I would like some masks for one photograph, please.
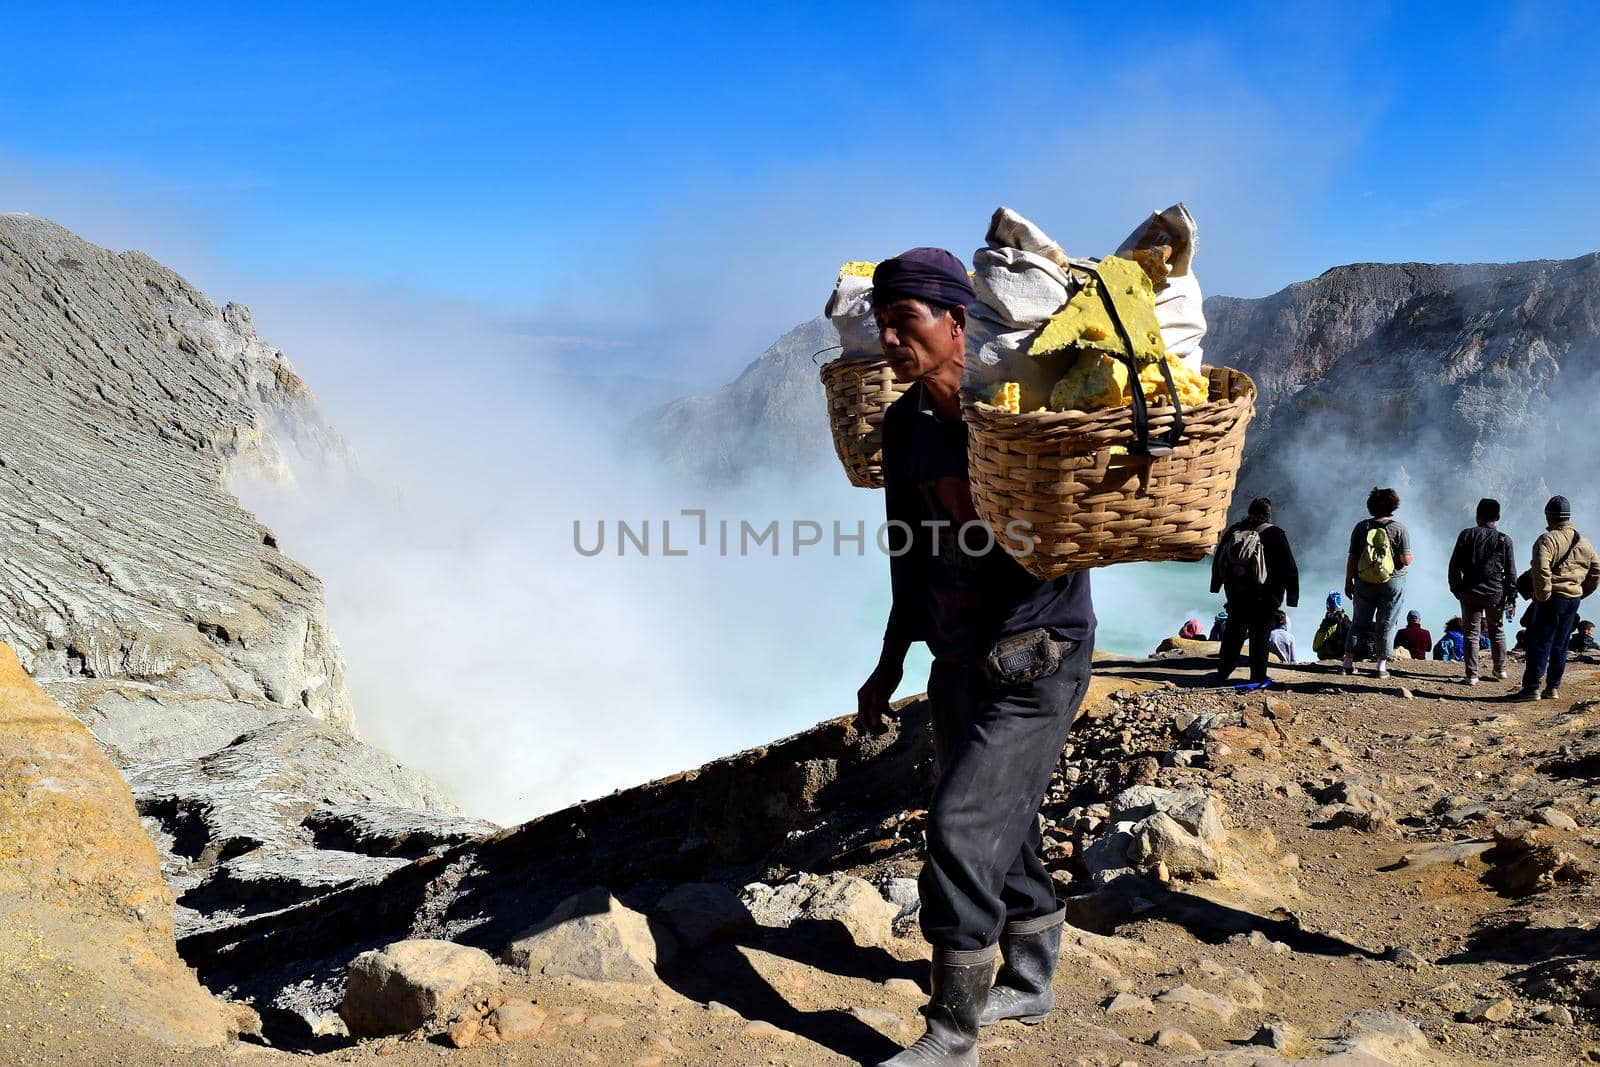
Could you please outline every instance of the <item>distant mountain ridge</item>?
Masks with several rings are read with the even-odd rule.
[[[1472,265],[1366,264],[1337,268],[1257,301],[1220,297],[1207,300],[1208,350],[1252,375],[1262,389],[1259,424],[1251,428],[1240,493],[1269,495],[1313,519],[1329,492],[1349,494],[1383,481],[1426,488],[1417,501],[1458,518],[1482,494],[1513,500],[1559,488],[1586,495],[1591,478],[1578,454],[1592,418],[1588,410],[1600,379],[1600,253],[1568,260]]]
[[[1452,514],[1484,492],[1515,496],[1532,486],[1578,481],[1571,443],[1587,429],[1584,397],[1594,397],[1600,350],[1600,257],[1599,253],[1572,259],[1499,264],[1357,264],[1339,267],[1260,299],[1213,296],[1206,301],[1208,359],[1248,371],[1262,390],[1257,419],[1252,426],[1238,496],[1269,495],[1306,523],[1321,523],[1326,501],[1383,482],[1428,478],[1429,497]],[[819,317],[790,331],[716,395],[684,398],[646,416],[640,427],[659,455],[691,477],[726,485],[764,469],[792,472],[834,462],[813,352],[838,342],[828,321]]]

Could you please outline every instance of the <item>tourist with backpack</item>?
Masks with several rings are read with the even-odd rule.
[[[1320,660],[1340,659],[1344,653],[1350,627],[1350,618],[1343,608],[1343,595],[1333,590],[1326,598],[1326,612],[1313,638],[1313,653]]]
[[[1257,498],[1250,503],[1246,517],[1223,532],[1213,558],[1211,593],[1225,591],[1227,617],[1218,664],[1220,683],[1226,685],[1237,666],[1242,646],[1247,639],[1250,647],[1250,682],[1266,682],[1270,637],[1279,609],[1286,602],[1290,608],[1298,605],[1299,579],[1297,566],[1286,533],[1271,523],[1272,505],[1268,498]]]
[[[1534,543],[1531,569],[1518,579],[1519,586],[1525,586],[1533,607],[1527,638],[1528,651],[1524,677],[1518,700],[1557,699],[1569,652],[1569,646],[1581,601],[1600,587],[1600,559],[1587,539],[1572,526],[1570,502],[1563,496],[1554,496],[1544,508],[1548,529]]]
[[[1496,527],[1502,511],[1497,500],[1485,497],[1476,506],[1476,525],[1460,532],[1448,566],[1448,587],[1461,605],[1464,624],[1465,682],[1470,686],[1478,684],[1479,670],[1480,635],[1486,630],[1490,645],[1494,675],[1498,681],[1507,679],[1505,621],[1513,614],[1517,596],[1513,547],[1511,539]]]
[[[1386,678],[1395,618],[1403,598],[1407,569],[1412,562],[1409,533],[1393,516],[1401,501],[1395,489],[1374,487],[1366,501],[1370,517],[1356,524],[1352,531],[1347,560],[1345,594],[1353,599],[1354,613],[1343,663],[1344,673],[1353,673],[1356,652],[1369,653],[1376,659],[1376,676]]]

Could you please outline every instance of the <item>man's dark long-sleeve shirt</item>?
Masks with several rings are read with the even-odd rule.
[[[1516,567],[1511,539],[1493,526],[1482,524],[1460,531],[1449,562],[1447,583],[1453,595],[1459,600],[1472,600],[1488,604],[1499,604],[1515,598]]]
[[[1095,624],[1088,572],[1076,572],[1045,582],[1031,576],[986,531],[971,502],[967,462],[967,431],[964,421],[942,419],[918,382],[887,410],[883,425],[885,496],[893,603],[885,640],[925,641],[937,660],[970,661],[982,658],[997,639],[1037,627],[1050,627],[1059,637],[1080,641],[1092,640]]]
[[[1281,528],[1247,518],[1226,529],[1218,544],[1226,544],[1235,529],[1259,529],[1262,548],[1266,557],[1267,571],[1265,582],[1260,586],[1248,586],[1225,583],[1219,563],[1221,552],[1214,554],[1210,590],[1214,594],[1220,591],[1228,584],[1228,595],[1231,602],[1241,597],[1274,607],[1286,604],[1291,607],[1297,606],[1299,598],[1299,581],[1298,568],[1286,534]]]

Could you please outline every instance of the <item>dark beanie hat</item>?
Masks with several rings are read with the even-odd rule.
[[[1550,498],[1545,507],[1546,518],[1562,520],[1571,520],[1571,508],[1570,501],[1564,496],[1558,495]]]
[[[961,261],[947,250],[921,246],[879,263],[874,272],[872,301],[876,307],[896,299],[913,298],[941,306],[967,305],[976,299],[976,292]]]

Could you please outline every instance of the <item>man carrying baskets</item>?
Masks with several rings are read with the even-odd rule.
[[[965,306],[976,296],[962,263],[948,251],[920,247],[877,265],[872,298],[885,354],[898,381],[914,383],[887,411],[883,426],[883,464],[893,601],[879,663],[859,692],[858,727],[879,732],[911,643],[925,640],[934,658],[927,685],[938,770],[927,820],[927,857],[919,880],[921,928],[933,951],[926,1034],[883,1066],[976,1065],[979,1026],[1009,1017],[1036,1024],[1054,1007],[1053,981],[1065,912],[1039,856],[1038,811],[1089,680],[1095,625],[1088,572],[1074,572],[1046,582],[1032,577],[999,545],[972,505],[959,389],[965,362]]]

